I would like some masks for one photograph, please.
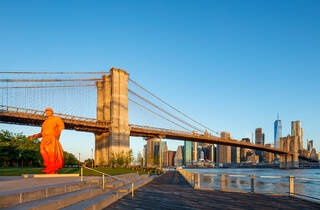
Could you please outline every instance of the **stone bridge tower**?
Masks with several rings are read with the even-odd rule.
[[[289,136],[281,138],[280,139],[280,149],[286,151],[293,153],[291,156],[291,154],[285,155],[280,155],[280,168],[299,168],[299,144],[300,146],[299,137],[297,136],[290,136],[289,134]]]
[[[109,165],[112,158],[120,158],[118,157],[128,158],[130,149],[129,144],[130,130],[128,120],[128,78],[129,74],[125,71],[120,69],[112,68],[109,75],[104,75],[101,81],[96,82],[97,90],[97,120],[110,122],[109,127],[109,132],[99,135],[95,134],[95,165],[102,166]]]

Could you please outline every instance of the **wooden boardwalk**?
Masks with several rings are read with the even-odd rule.
[[[272,196],[257,194],[250,194],[227,192],[217,191],[195,190],[190,186],[178,172],[170,171],[141,188],[135,191],[134,199],[131,198],[131,193],[108,207],[107,209],[188,209],[274,209],[320,209],[320,205],[315,203],[296,198],[292,198],[284,196]]]

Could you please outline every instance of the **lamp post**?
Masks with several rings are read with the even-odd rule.
[[[94,168],[94,164],[93,153],[93,149],[91,149],[92,155],[92,168]]]

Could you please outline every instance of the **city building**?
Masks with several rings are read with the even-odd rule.
[[[291,124],[291,136],[298,136],[299,142],[299,147],[298,147],[302,152],[303,148],[303,129],[301,127],[301,121],[299,120],[297,121],[292,121]]]
[[[162,167],[165,160],[165,153],[167,150],[167,143],[159,140],[160,139],[154,138],[146,138],[147,143],[144,147],[143,156],[144,154],[144,166],[147,167],[160,167],[160,164],[162,164]],[[161,149],[161,155],[160,152],[160,147]],[[160,145],[160,141],[161,143],[161,148]],[[161,157],[161,161],[160,159]]]
[[[280,139],[282,136],[282,124],[280,119],[279,118],[279,114],[277,117],[277,120],[275,120],[274,125],[274,147],[276,148],[280,148]]]
[[[198,161],[198,142],[193,142],[193,159],[192,159],[194,163]]]
[[[192,165],[193,157],[193,144],[194,146],[193,142],[189,141],[184,141],[184,164],[185,166]]]
[[[183,166],[183,146],[178,146],[174,159],[174,166],[179,167],[179,166]]]
[[[165,157],[164,167],[170,167],[168,168],[173,167],[174,167],[174,161],[175,153],[177,152],[173,151],[166,151],[164,155],[166,158]]]
[[[240,147],[231,147],[231,162],[234,163],[240,163]]]
[[[214,156],[215,158],[215,148],[213,144],[211,145],[209,145],[208,156],[208,160],[214,163],[215,161]]]
[[[318,155],[315,148],[312,148],[310,155],[310,158],[314,160],[317,160],[318,159]]]
[[[255,144],[264,145],[265,137],[264,133],[262,132],[262,128],[257,128],[255,131]],[[260,156],[259,157],[259,161],[260,163],[263,159],[262,152],[258,150],[257,152],[256,150],[256,155]]]
[[[255,144],[264,145],[264,141],[265,137],[264,133],[262,132],[262,128],[257,128],[255,131]]]
[[[308,142],[307,140],[307,149],[310,154],[312,152],[313,144],[313,140],[309,140]]]
[[[249,150],[250,152],[250,149],[246,148],[240,148],[240,161],[243,162],[247,161],[247,154]],[[250,138],[242,138],[241,142],[245,142],[250,143]]]
[[[148,144],[144,145],[143,152],[143,166],[146,167],[147,167],[147,145]]]
[[[217,145],[217,162],[220,163],[231,163],[231,146],[221,145]],[[230,137],[230,133],[226,132],[221,132],[221,134],[220,134],[222,139],[229,139]]]

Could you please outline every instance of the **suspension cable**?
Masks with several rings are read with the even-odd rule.
[[[131,100],[128,96],[128,100],[143,108],[152,113],[172,123],[178,126],[179,127],[184,129],[190,132],[192,132],[192,131],[184,127],[169,119],[163,116],[158,113],[155,112],[148,108],[137,102],[132,99]]]
[[[0,87],[0,89],[10,89],[25,88],[49,88],[64,87],[80,87],[93,86],[97,86],[94,84],[88,84],[86,85],[70,85],[54,86],[19,86],[9,87],[11,86],[7,87]]]
[[[102,79],[100,78],[94,78],[90,79],[0,79],[0,82],[66,82],[73,81],[71,82],[78,81],[102,81]]]
[[[129,92],[133,94],[142,100],[151,105],[155,107],[161,111],[165,113],[175,119],[187,125],[192,128],[201,132],[203,132],[202,130],[196,127],[181,119],[168,112],[160,107],[154,104],[145,98],[136,93],[128,88],[128,92]]]
[[[151,95],[155,98],[159,100],[163,103],[165,104],[179,113],[190,120],[205,128],[210,131],[215,133],[219,135],[219,132],[215,131],[216,130],[211,129],[199,122],[193,119],[181,111],[180,111],[176,108],[169,104],[159,97],[155,95],[154,94],[143,87],[136,82],[129,78],[128,79],[128,80],[143,90]]]
[[[109,72],[0,72],[0,73],[7,74],[109,74]]]

